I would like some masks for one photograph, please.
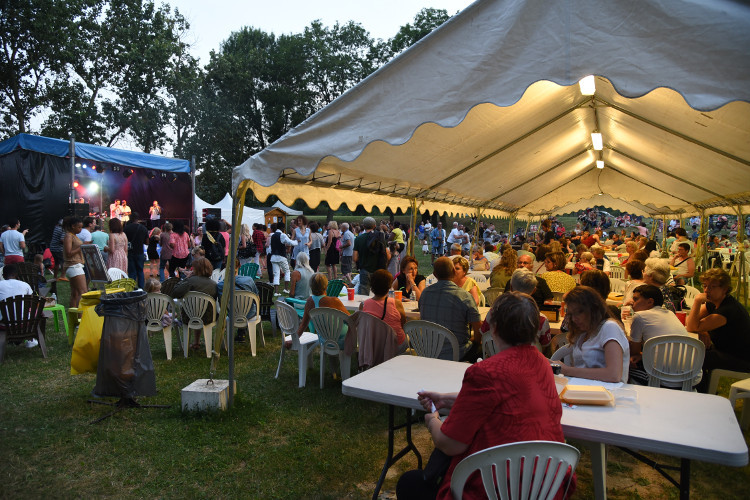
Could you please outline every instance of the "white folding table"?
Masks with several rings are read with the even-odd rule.
[[[717,396],[666,389],[627,385],[622,388],[637,398],[618,400],[615,407],[580,406],[563,409],[562,426],[566,437],[585,441],[591,447],[595,497],[599,499],[606,499],[606,463],[604,450],[606,444],[678,457],[681,461],[679,484],[672,480],[679,487],[681,498],[689,498],[689,479],[690,459],[738,467],[748,464],[748,449],[728,399]],[[440,392],[456,392],[460,390],[464,372],[470,364],[404,355],[399,356],[344,381],[342,391],[346,395],[389,405],[389,444],[388,455],[373,497],[377,496],[390,466],[410,451],[414,451],[421,469],[421,456],[411,440],[412,409],[421,410],[416,393],[422,389]],[[407,445],[394,456],[393,451],[394,432],[401,428],[406,428]],[[394,426],[394,407],[406,408],[406,422]]]

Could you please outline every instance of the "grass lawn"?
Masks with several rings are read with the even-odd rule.
[[[0,498],[291,498],[369,498],[385,457],[387,415],[386,406],[342,396],[340,384],[327,375],[325,390],[318,389],[318,358],[308,373],[307,388],[297,389],[296,356],[286,358],[279,380],[274,379],[281,342],[265,323],[266,344],[253,359],[248,343],[237,345],[235,374],[239,391],[233,407],[224,413],[184,414],[180,411],[180,389],[198,378],[208,378],[209,360],[194,353],[184,360],[174,341],[174,359],[167,362],[161,334],[150,336],[159,395],[140,399],[143,404],[171,404],[169,409],[128,409],[96,425],[88,423],[109,411],[107,407],[86,403],[95,382],[95,374],[70,376],[70,350],[63,333],[55,333],[50,320],[47,331],[49,358],[43,360],[40,350],[9,345],[4,364],[0,365],[0,459],[4,465],[0,474]],[[612,447],[608,457],[608,481],[610,498],[677,498],[677,490],[654,471]],[[734,468],[696,462],[692,463],[692,497],[715,499],[746,498],[750,467]],[[578,468],[579,488],[576,498],[593,498],[588,453],[576,442],[583,456]],[[417,465],[411,456],[395,465],[386,483],[384,498],[392,494],[399,473]],[[425,458],[433,448],[423,426],[416,425],[415,440]],[[68,302],[68,283],[60,283],[57,296],[64,305]],[[227,357],[221,357],[217,378],[227,378]],[[420,259],[422,274],[430,274],[429,257]],[[669,463],[678,464],[676,458],[660,457]],[[685,425],[690,426],[690,415],[685,415]],[[721,390],[728,392],[727,380]]]

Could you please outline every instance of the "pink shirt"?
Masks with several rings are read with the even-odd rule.
[[[180,236],[177,232],[173,232],[170,238],[170,243],[174,244],[173,253],[173,257],[181,259],[188,257],[189,253],[189,247],[188,242],[190,237],[187,232]]]
[[[387,304],[385,317],[383,317],[383,301],[371,298],[364,301],[362,310],[378,318],[382,318],[385,323],[392,327],[396,334],[398,346],[404,343],[406,336],[401,323],[401,316],[394,303],[393,298],[389,298]]]

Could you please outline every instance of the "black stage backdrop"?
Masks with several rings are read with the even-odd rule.
[[[24,150],[17,150],[0,157],[0,224],[7,224],[10,219],[17,217],[21,222],[21,230],[29,228],[26,238],[27,243],[48,246],[56,222],[65,215],[69,197],[70,159]],[[176,174],[177,179],[173,180],[173,173],[153,171],[154,176],[151,180],[146,169],[132,168],[133,174],[126,178],[122,175],[126,167],[104,164],[105,171],[100,174],[91,169],[76,168],[76,179],[81,184],[77,189],[77,197],[83,197],[90,205],[92,211],[100,211],[99,206],[104,204],[104,211],[109,212],[109,205],[116,199],[126,199],[130,208],[144,219],[148,219],[148,209],[156,199],[162,207],[162,221],[182,219],[186,222],[191,221],[191,184],[190,175],[186,173]],[[90,184],[98,184],[103,190],[94,192]],[[119,167],[119,171],[113,171],[113,167]],[[83,164],[87,160],[77,160]]]

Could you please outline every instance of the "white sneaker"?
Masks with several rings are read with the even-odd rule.
[[[39,344],[37,339],[33,339],[25,341],[24,346],[27,348],[33,348],[38,346]]]
[[[279,293],[274,293],[274,296],[281,296],[281,294]]]

